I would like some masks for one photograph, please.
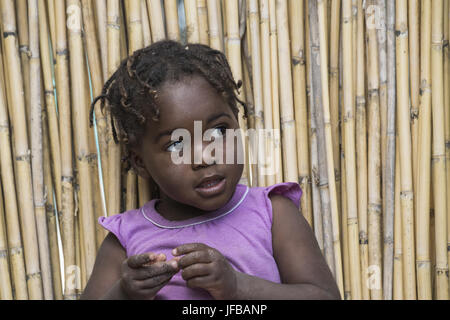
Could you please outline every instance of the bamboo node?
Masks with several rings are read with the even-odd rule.
[[[66,48],[67,49],[57,50],[56,51],[56,55],[59,56],[67,56],[68,54],[68,49]]]
[[[62,182],[67,182],[65,183],[73,184],[73,180],[74,180],[73,176],[62,176],[61,179]]]
[[[17,37],[17,33],[15,32],[3,32],[3,36],[5,39],[10,36]]]
[[[0,258],[6,258],[8,255],[8,250],[6,249],[4,250],[0,250]]]
[[[405,31],[397,30],[395,30],[395,36],[399,38],[407,38],[408,36],[408,30],[406,29]]]
[[[450,140],[449,140],[445,142],[445,147],[446,149],[450,149]]]
[[[21,161],[30,162],[31,155],[31,151],[29,150],[28,150],[26,155],[16,156],[16,161]]]
[[[365,96],[356,96],[356,106],[357,108],[364,107],[366,103],[366,101]]]
[[[10,128],[9,123],[5,123],[7,124],[0,124],[0,132],[6,132],[8,133]]]
[[[31,52],[29,48],[29,46],[25,45],[20,45],[19,47],[19,51],[20,53],[24,53],[29,57],[31,57]]]
[[[17,255],[21,255],[23,251],[23,247],[19,246],[18,247],[14,247],[10,248],[10,255],[11,257]]]
[[[369,203],[368,206],[368,213],[376,214],[381,215],[382,210],[382,206],[381,204]]]
[[[431,263],[430,260],[416,260],[416,265],[418,269],[423,268],[430,268]]]
[[[45,90],[44,93],[46,96],[54,96],[54,91],[52,90]]]
[[[413,200],[414,196],[413,195],[413,191],[401,191],[400,195],[401,199],[406,200]]]
[[[41,272],[39,271],[40,272],[36,272],[31,274],[27,274],[26,277],[26,281],[27,281],[31,279],[41,279]]]
[[[417,108],[412,108],[411,111],[411,120],[414,120],[419,118],[419,109]]]
[[[300,65],[302,66],[306,64],[305,58],[303,56],[303,51],[301,51],[299,56],[293,56],[292,58],[292,62],[294,66]]]

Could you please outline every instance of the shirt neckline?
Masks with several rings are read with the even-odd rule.
[[[230,213],[236,209],[244,200],[249,191],[249,187],[241,184],[237,184],[235,192],[229,201],[222,207],[216,210],[203,215],[188,219],[176,221],[166,219],[156,211],[155,206],[160,199],[153,199],[146,203],[141,209],[143,217],[158,227],[171,229],[187,227],[203,223],[217,219]]]

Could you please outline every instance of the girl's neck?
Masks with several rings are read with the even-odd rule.
[[[155,206],[155,210],[163,217],[167,220],[176,221],[180,221],[189,219],[197,217],[209,212],[207,212],[191,206],[177,202],[169,198],[165,194],[161,193],[160,200],[156,202]]]

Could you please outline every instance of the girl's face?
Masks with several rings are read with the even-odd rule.
[[[231,108],[210,84],[202,76],[183,77],[178,82],[168,82],[162,85],[158,93],[157,103],[160,111],[159,121],[149,120],[140,146],[132,152],[132,161],[139,174],[145,178],[152,178],[159,187],[162,202],[168,207],[180,209],[184,212],[212,211],[218,209],[229,201],[242,174],[244,164],[238,164],[235,155],[233,163],[229,164],[225,161],[227,153],[232,152],[237,155],[239,146],[236,139],[225,140],[225,129],[239,129],[239,124]],[[177,129],[186,129],[190,136],[191,163],[176,164],[173,160],[173,153],[180,155],[181,148],[185,148],[188,141],[172,140],[172,132]],[[210,156],[214,157],[218,152],[205,152],[212,141],[203,141],[203,135],[207,129],[213,129],[212,134],[213,138],[223,135],[222,152],[224,158],[213,161]],[[211,176],[215,176],[223,178],[219,185],[219,192],[212,193],[199,186],[204,179]],[[197,121],[197,129],[201,125],[201,137],[194,137],[194,121]],[[194,152],[201,157],[202,163],[194,164]]]

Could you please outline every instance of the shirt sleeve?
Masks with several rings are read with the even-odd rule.
[[[125,250],[126,250],[126,242],[121,232],[123,214],[118,214],[111,216],[107,217],[101,216],[103,217],[99,217],[98,222],[102,227],[115,235]]]
[[[285,197],[291,200],[299,210],[300,208],[300,200],[302,195],[302,191],[300,185],[294,182],[286,182],[284,183],[280,183],[264,188],[264,192],[266,205],[269,213],[270,223],[272,224],[273,213],[272,209],[272,205],[271,201],[269,197],[272,194],[280,195]]]

